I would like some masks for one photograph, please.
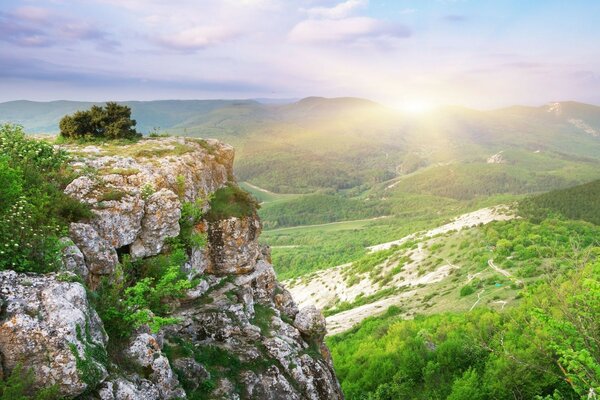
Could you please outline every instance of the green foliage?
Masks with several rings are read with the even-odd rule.
[[[71,115],[67,115],[62,118],[59,125],[61,137],[68,139],[100,139],[104,140],[125,139],[135,139],[142,136],[135,131],[136,120],[131,119],[131,109],[125,105],[120,105],[114,102],[107,102],[104,107],[93,105],[89,110],[83,111],[78,111]]]
[[[10,374],[2,380],[0,378],[0,400],[58,400],[59,398],[57,386],[52,386],[39,390],[33,389],[34,379],[33,371],[24,369],[22,364],[17,364]]]
[[[550,285],[546,289],[548,304],[542,304],[533,310],[533,315],[539,323],[539,329],[543,331],[548,338],[548,348],[552,350],[557,357],[557,361],[568,382],[573,389],[582,398],[586,398],[591,392],[600,393],[600,330],[597,319],[600,314],[600,262],[586,266],[582,271],[578,270],[570,272],[569,278]]]
[[[471,294],[475,293],[476,289],[471,284],[463,286],[460,290],[460,296],[462,297],[467,296]]]
[[[328,194],[312,194],[270,204],[266,204],[261,207],[260,216],[266,229],[271,229],[282,227],[328,223],[347,220],[372,218],[390,214],[391,210],[388,203],[374,200],[369,201]]]
[[[127,338],[135,328],[145,324],[149,325],[152,331],[157,332],[161,327],[178,322],[175,318],[168,317],[171,311],[170,302],[182,297],[192,284],[180,271],[180,267],[187,259],[183,250],[176,250],[170,255],[161,255],[134,263],[125,258],[122,265],[118,267],[112,280],[103,280],[100,286],[92,296],[95,307],[103,321],[106,330],[110,338],[121,339]]]
[[[87,323],[85,326],[85,338],[81,330],[81,326],[77,324],[76,331],[77,338],[83,345],[83,355],[81,355],[77,347],[74,343],[70,343],[69,347],[76,360],[76,365],[79,376],[87,384],[87,391],[93,390],[101,381],[103,377],[102,365],[106,366],[108,363],[108,355],[103,345],[94,343]]]
[[[200,198],[193,202],[182,202],[181,215],[179,222],[180,228],[180,233],[176,241],[188,249],[197,248],[204,248],[207,243],[207,232],[199,231],[198,226],[204,215],[202,208],[203,202]]]
[[[394,313],[378,318],[367,319],[349,332],[328,339],[337,372],[348,400],[367,398],[375,400],[448,398],[453,399],[527,399],[554,395],[562,399],[586,398],[591,389],[598,391],[600,379],[597,315],[600,311],[600,262],[585,263],[586,258],[577,256],[570,261],[571,271],[547,283],[532,287],[519,307],[508,309],[503,313],[484,309],[476,309],[471,312],[434,315],[401,321]]]
[[[154,333],[158,332],[162,326],[169,324],[177,323],[177,319],[173,318],[165,318],[161,316],[166,314],[171,311],[165,300],[170,299],[174,299],[182,297],[191,286],[190,280],[185,279],[181,279],[180,270],[178,266],[169,267],[157,282],[154,278],[147,277],[139,281],[133,286],[125,289],[123,301],[126,312],[124,316],[125,322],[129,323],[135,328],[147,324],[149,325]]]
[[[47,272],[57,269],[60,264],[58,239],[65,231],[69,223],[90,216],[89,208],[82,203],[63,194],[64,185],[73,178],[67,166],[67,155],[63,151],[57,150],[49,143],[28,138],[20,127],[12,125],[2,125],[0,129],[0,217],[0,269],[13,269],[19,271]]]
[[[519,203],[519,210],[521,214],[535,221],[540,221],[552,214],[560,214],[569,219],[584,220],[595,224],[600,225],[600,188],[600,179],[586,184],[566,189],[552,191],[538,196],[527,198]]]
[[[210,201],[210,208],[204,217],[209,221],[216,221],[234,217],[243,218],[243,217],[255,215],[260,206],[256,200],[252,195],[233,184],[231,184],[216,191]]]

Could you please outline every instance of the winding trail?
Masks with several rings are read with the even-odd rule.
[[[517,279],[508,271],[499,267],[494,263],[493,259],[489,259],[488,262],[489,267],[506,277],[510,280],[515,282],[516,284],[521,285],[523,284],[523,280]]]
[[[469,310],[470,311],[472,311],[479,302],[480,302],[482,293],[484,293],[485,289],[483,289],[479,292],[478,293],[478,297],[477,301],[473,304]]]

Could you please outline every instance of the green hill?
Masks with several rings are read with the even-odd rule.
[[[592,182],[567,189],[551,191],[535,197],[533,197],[521,202],[521,210],[524,214],[536,219],[541,219],[552,213],[558,213],[569,219],[582,220],[594,223],[600,226],[600,179]]]

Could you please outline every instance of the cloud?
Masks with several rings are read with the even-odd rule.
[[[119,43],[109,38],[107,33],[101,30],[90,23],[68,18],[54,13],[50,10],[38,7],[22,7],[8,12],[0,12],[0,40],[22,47],[46,47],[63,45],[67,43],[86,41],[94,42],[102,49],[113,50]]]
[[[198,26],[193,28],[184,30],[174,34],[158,37],[155,41],[161,46],[173,49],[185,51],[190,51],[203,49],[212,46],[220,44],[238,37],[240,33],[233,29],[223,26]]]
[[[167,89],[184,89],[190,91],[203,91],[249,93],[269,92],[274,88],[266,84],[258,84],[242,80],[228,79],[217,79],[188,77],[179,79],[145,78],[130,74],[116,74],[112,71],[100,70],[85,70],[55,63],[51,63],[34,58],[21,58],[0,56],[0,63],[3,67],[0,71],[0,79],[6,81],[15,80],[19,81],[46,82],[61,84],[82,88],[108,88],[113,90],[117,88],[140,88]]]
[[[306,13],[312,18],[316,18],[339,19],[344,18],[348,16],[353,12],[358,9],[368,6],[368,0],[348,0],[344,2],[339,3],[332,7],[317,7],[311,8],[306,10]]]
[[[412,34],[409,29],[402,25],[396,24],[392,24],[379,20],[367,17],[352,17],[341,19],[327,19],[319,20],[311,19],[299,22],[292,30],[289,35],[290,40],[297,42],[313,43],[334,42],[351,42],[366,38],[372,39],[385,38],[403,38],[408,37]]]

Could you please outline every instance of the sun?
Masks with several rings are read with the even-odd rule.
[[[415,114],[421,114],[429,112],[434,109],[434,104],[430,101],[422,99],[417,99],[413,100],[407,101],[403,105],[402,110],[408,113]]]
[[[414,114],[422,114],[427,113],[431,111],[435,108],[435,104],[431,101],[424,99],[405,99],[394,103],[390,106],[397,110],[405,113]]]

